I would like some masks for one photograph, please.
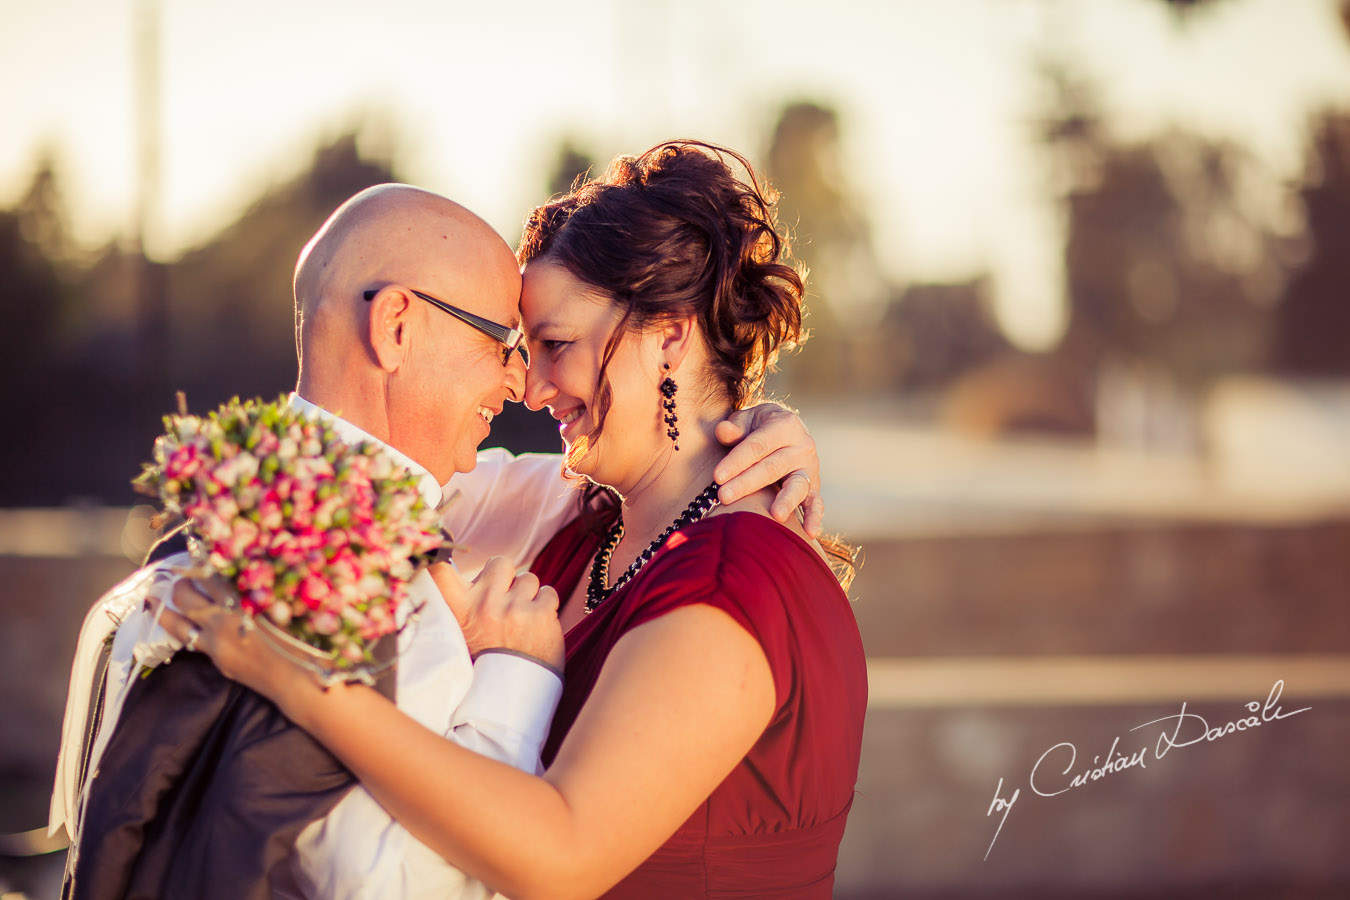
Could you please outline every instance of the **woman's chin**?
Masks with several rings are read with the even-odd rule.
[[[580,435],[574,440],[564,439],[563,448],[563,453],[567,469],[579,475],[590,475],[594,468],[594,455],[591,451],[590,441],[587,435]]]
[[[595,445],[590,443],[586,436],[581,436],[575,443],[564,443],[564,455],[567,469],[576,475],[583,476],[596,483],[608,487],[614,487],[614,473],[606,468]]]

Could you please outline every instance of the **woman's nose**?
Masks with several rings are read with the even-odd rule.
[[[524,373],[524,403],[530,410],[540,410],[552,399],[558,394],[557,390],[548,376],[547,365],[540,356],[533,358],[530,369]]]

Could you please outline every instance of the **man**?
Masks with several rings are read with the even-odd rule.
[[[91,677],[88,646],[99,644],[107,601],[91,612],[76,660],[51,825],[68,824],[73,837],[66,892],[71,897],[304,895],[313,897],[486,896],[486,888],[445,864],[393,822],[336,761],[259,696],[225,680],[197,653],[178,654],[168,667],[136,679],[143,664],[171,653],[144,597],[167,595],[170,580],[162,568],[138,572],[137,591],[114,593],[127,617],[112,639],[108,675]],[[480,218],[443,197],[408,186],[386,185],[362,192],[338,209],[301,253],[295,277],[299,379],[292,405],[330,421],[343,439],[376,441],[417,476],[427,502],[439,505],[452,474],[472,471],[493,416],[523,393],[525,361],[518,342],[520,275],[508,246]],[[561,637],[552,590],[498,572],[470,588],[501,614],[476,624],[471,648],[426,572],[409,584],[410,604],[423,606],[417,623],[401,635],[392,691],[399,706],[425,725],[481,752],[533,772],[562,685],[550,666],[561,660]],[[498,453],[447,509],[447,519],[479,553],[528,560],[574,510],[556,457],[508,457]],[[737,468],[764,456],[745,487],[775,481],[794,460],[814,470],[814,450],[794,417],[780,415],[725,463]],[[795,503],[813,482],[809,474],[788,480],[785,503]],[[107,699],[90,714],[79,688],[89,682]],[[772,439],[774,433],[800,439],[796,455]],[[78,759],[88,758],[89,776],[82,794]]]

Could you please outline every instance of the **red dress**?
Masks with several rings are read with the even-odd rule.
[[[566,685],[543,756],[549,765],[589,695],[612,647],[632,628],[687,604],[704,603],[727,612],[761,643],[775,684],[775,711],[764,733],[734,770],[664,845],[605,896],[609,898],[830,898],[837,855],[857,777],[867,689],[863,649],[850,604],[827,565],[809,545],[772,519],[753,513],[730,513],[707,518],[674,534],[630,584],[608,598],[566,634]],[[532,571],[566,598],[588,570],[601,538],[572,522],[537,557]]]

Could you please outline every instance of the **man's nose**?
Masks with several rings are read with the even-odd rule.
[[[509,400],[516,402],[520,402],[525,392],[527,370],[523,359],[519,353],[512,352],[505,370],[505,383]]]

